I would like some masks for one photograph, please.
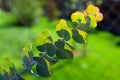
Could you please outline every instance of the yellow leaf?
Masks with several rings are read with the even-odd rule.
[[[80,19],[81,24],[86,24],[86,22],[85,17],[83,13],[79,11],[75,11],[77,12],[72,13],[71,18],[72,22],[77,22],[78,23]]]
[[[50,37],[50,32],[47,30],[46,30],[41,33],[41,37],[46,38]]]
[[[35,42],[36,46],[42,45],[46,43],[52,43],[49,39],[42,37],[38,37],[40,38],[36,38]]]
[[[91,4],[90,3],[87,7],[87,9],[85,10],[88,16],[89,15],[96,15],[94,14],[99,13],[99,8]]]
[[[68,26],[66,21],[63,19],[61,19],[56,26],[56,31],[59,31],[63,29],[64,30],[68,31],[70,35],[71,38],[72,34],[71,30]]]
[[[98,13],[96,16],[97,21],[102,21],[103,19],[103,14],[102,13]]]
[[[79,35],[80,33],[81,35],[86,42],[87,34],[86,32],[79,29],[78,31]]]

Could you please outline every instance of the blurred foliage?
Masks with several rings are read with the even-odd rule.
[[[14,64],[15,63],[11,63],[14,65],[10,66],[9,65],[10,71],[5,71],[5,72],[2,76],[2,73],[0,73],[0,77],[3,79],[5,78],[7,80],[11,79],[12,80],[20,79],[21,80],[25,80],[21,75],[26,72],[29,72],[27,73],[32,74],[37,77],[44,77],[46,78],[51,76],[51,69],[49,68],[50,66],[51,65],[57,62],[61,59],[73,59],[74,55],[73,56],[74,50],[73,52],[74,48],[66,41],[70,41],[68,40],[72,39],[76,42],[74,43],[86,44],[87,37],[87,33],[83,30],[81,30],[80,26],[83,25],[85,25],[85,27],[95,27],[97,26],[97,21],[101,21],[102,20],[101,17],[103,16],[97,17],[97,15],[101,14],[96,6],[92,5],[88,5],[87,9],[84,10],[86,11],[80,12],[81,11],[77,11],[73,13],[72,12],[71,19],[73,24],[76,23],[76,25],[74,25],[74,28],[68,26],[67,21],[64,19],[59,20],[59,21],[56,26],[56,32],[59,37],[57,41],[53,41],[53,40],[49,32],[50,31],[45,31],[41,33],[41,35],[37,38],[36,38],[35,42],[35,46],[39,52],[38,51],[39,56],[34,56],[34,52],[33,52],[31,44],[29,44],[27,43],[23,49],[23,50],[25,54],[23,57],[23,64],[24,68],[18,73]],[[35,65],[36,65],[36,69],[34,73],[32,67],[34,65]],[[96,23],[96,25],[90,25],[95,23]],[[92,19],[90,18],[94,18],[94,22]],[[87,17],[89,18],[91,19],[87,19]],[[0,69],[4,70],[3,68]],[[101,18],[100,19],[100,20],[97,19]],[[9,61],[10,63],[12,62],[10,61]],[[91,16],[93,17],[88,17]]]
[[[83,80],[108,80],[106,79],[113,80],[119,80],[120,71],[119,66],[120,68],[119,60],[119,56],[120,46],[116,46],[119,40],[120,42],[120,38],[119,36],[115,36],[109,33],[100,31],[94,34],[89,34],[88,39],[88,44],[87,48],[89,53],[87,55],[85,58],[79,56],[75,57],[75,59],[71,61],[60,61],[59,64],[55,64],[52,68],[52,75],[51,77],[47,79],[45,78],[41,78],[41,80],[66,80],[66,79],[73,80],[73,79],[76,80],[82,79]],[[7,64],[5,64],[4,58],[6,58],[6,56],[10,57],[15,62],[16,66],[18,69],[19,72],[22,68],[20,63],[22,55],[23,52],[19,52],[22,50],[23,46],[26,42],[32,42],[37,35],[39,35],[40,34],[35,35],[31,32],[30,28],[21,28],[15,27],[13,28],[0,28],[0,36],[2,36],[2,38],[0,40],[0,50],[1,56],[0,61],[1,61],[0,65],[2,65],[6,68]],[[25,72],[24,76],[26,77],[26,80],[40,80],[40,79],[35,77],[31,75],[27,75]],[[50,31],[53,33],[51,34],[55,34],[53,29],[51,28]],[[39,29],[39,31],[42,31],[44,29]],[[75,53],[75,55],[81,54],[79,53]],[[54,38],[58,37],[56,36],[52,37]],[[76,46],[79,48],[80,46],[81,45]],[[13,45],[12,47],[10,46]],[[105,42],[105,46],[104,44]],[[98,41],[100,42],[97,42]],[[114,72],[116,73],[113,73]]]
[[[43,15],[43,10],[45,9],[43,9],[46,3],[46,0],[9,0],[9,4],[11,12],[15,15],[16,15],[20,22],[24,25],[28,26],[34,23],[36,23],[40,22],[40,20]]]
[[[8,26],[13,24],[16,23],[17,18],[12,14],[10,12],[6,12],[0,9],[0,27]]]
[[[93,3],[91,4],[100,5],[102,2],[102,0],[88,0],[90,1],[86,0],[7,0],[9,1],[5,0],[0,0],[1,2],[0,1],[0,6],[2,6],[1,8],[4,10],[6,10],[10,12],[17,17],[17,25],[21,25],[30,26],[35,24],[39,24],[41,22],[41,18],[43,18],[43,16],[46,16],[51,20],[55,19],[58,16],[66,19],[66,18],[70,19],[70,16],[73,11],[80,10],[80,11],[85,9],[87,5]]]

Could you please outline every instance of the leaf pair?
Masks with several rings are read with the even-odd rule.
[[[58,36],[63,38],[63,39],[67,41],[72,38],[77,42],[80,43],[85,43],[86,39],[87,33],[81,30],[76,28],[77,29],[70,29],[67,25],[66,21],[62,19],[61,19],[58,24],[57,23],[56,29]],[[64,43],[59,44],[61,45]],[[75,21],[77,19],[76,17]],[[74,14],[73,15],[74,17]],[[66,29],[66,27],[67,27],[67,28]]]
[[[64,42],[64,41],[59,40],[55,42],[55,46],[57,47],[56,52],[56,56],[61,59],[73,59],[73,55],[71,47]]]
[[[99,10],[99,8],[91,4],[89,4],[85,10],[83,12],[77,11],[73,13],[72,12],[71,18],[72,22],[75,22],[79,24],[80,23],[81,25],[85,24],[83,25],[88,24],[85,26],[88,26],[92,28],[96,28],[97,26],[97,22],[104,20],[103,19],[103,15]],[[89,18],[89,19],[88,20],[88,18]]]
[[[51,73],[48,67],[49,67],[49,63],[47,63],[47,62],[44,58],[40,57],[34,57],[34,59],[37,63],[36,68],[37,73],[41,76],[46,78],[50,76],[51,74]]]

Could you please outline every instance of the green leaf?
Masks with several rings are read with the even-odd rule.
[[[34,55],[32,51],[28,52],[28,53],[32,63],[33,59]]]
[[[93,16],[89,16],[90,18],[90,27],[92,28],[96,28],[97,26],[97,21],[95,17]]]
[[[61,59],[73,59],[73,53],[71,51],[67,50],[66,49],[62,50],[57,49],[56,52],[56,56]]]
[[[85,43],[85,41],[86,43],[87,33],[78,29],[73,29],[72,32],[73,33],[72,37],[76,42],[81,43]]]
[[[72,22],[76,22],[79,23],[80,22],[82,24],[86,24],[86,22],[85,17],[83,13],[79,11],[75,11],[77,12],[72,13],[71,18]]]
[[[52,43],[49,39],[42,37],[38,37],[40,38],[36,38],[35,42],[36,46],[40,46],[45,44],[48,43]]]
[[[57,47],[56,52],[56,56],[61,59],[72,59],[73,57],[73,55],[72,50],[70,45],[67,45],[69,44],[61,40],[59,40],[55,42],[55,46]]]
[[[27,52],[30,52],[32,50],[32,46],[31,43],[27,43],[24,47]]]
[[[71,48],[71,50],[74,50],[74,47],[69,44],[70,43],[65,42],[65,44]]]
[[[66,50],[66,48],[64,52],[67,59],[73,59],[73,55],[72,51]]]
[[[55,48],[53,44],[51,43],[45,43],[45,44],[41,46],[37,46],[37,49],[42,52],[46,52],[48,56],[55,56],[53,55],[57,52],[55,52]]]
[[[32,50],[32,45],[29,43],[27,43],[24,47],[23,49],[26,56],[32,61],[34,56]]]
[[[26,68],[29,73],[31,73],[31,63],[27,56],[23,56],[24,67]]]
[[[60,37],[67,41],[71,38],[72,34],[71,30],[68,26],[65,20],[63,19],[62,18],[56,26],[56,31],[59,37]]]
[[[63,29],[59,30],[61,31],[57,31],[58,36],[63,38],[64,40],[68,41],[70,39],[70,35],[69,32]]]
[[[12,77],[16,75],[16,70],[14,64],[12,65],[14,66],[10,67],[10,71],[12,75]]]
[[[47,56],[45,57],[47,60],[48,61],[52,64],[54,64],[58,62],[58,59]]]
[[[49,77],[50,77],[51,74],[48,68],[48,66],[46,60],[42,58],[38,57],[34,57],[34,60],[37,61],[36,70],[39,75],[46,78]]]
[[[64,49],[65,44],[66,43],[61,40],[59,40],[55,42],[55,47],[56,45],[57,49]]]
[[[41,37],[49,39],[51,41],[53,41],[49,31],[47,30],[46,30],[41,33]]]

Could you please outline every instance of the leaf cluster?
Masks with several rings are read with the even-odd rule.
[[[29,43],[25,45],[23,49],[25,54],[23,57],[23,64],[24,68],[21,72],[17,72],[15,66],[12,62],[10,62],[11,64],[9,68],[10,68],[10,72],[5,71],[5,73],[4,75],[0,74],[0,80],[26,80],[21,76],[24,72],[28,72],[28,73],[33,75],[37,77],[46,77],[44,78],[50,77],[51,74],[50,65],[57,63],[60,59],[73,59],[74,55],[73,54],[73,50],[74,48],[67,42],[71,39],[73,39],[76,43],[80,43],[82,44],[86,43],[87,35],[87,34],[83,28],[81,30],[81,26],[84,27],[88,27],[95,28],[97,23],[97,21],[101,21],[102,19],[102,15],[99,11],[98,8],[92,5],[88,5],[88,6],[85,11],[81,12],[79,11],[75,11],[77,12],[72,13],[71,18],[72,22],[74,25],[74,27],[72,29],[71,27],[67,25],[67,21],[63,19],[60,20],[56,26],[56,32],[59,37],[61,38],[56,41],[53,41],[52,37],[49,32],[50,31],[43,31],[39,37],[35,39],[35,45],[37,49],[39,52],[39,56],[34,56],[34,53],[32,49],[32,45]],[[36,66],[36,71],[35,73],[32,69],[33,64],[34,65]]]

